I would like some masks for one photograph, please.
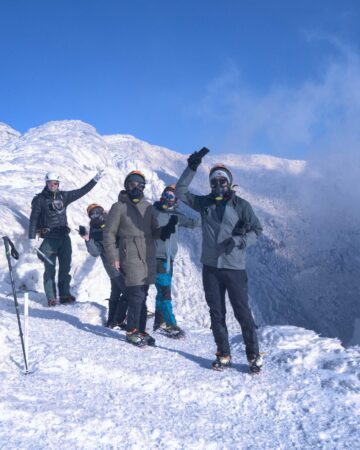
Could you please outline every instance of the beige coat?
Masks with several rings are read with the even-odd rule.
[[[108,214],[106,227],[104,231],[103,243],[108,260],[112,263],[119,259],[121,268],[124,273],[126,286],[135,286],[155,283],[156,274],[155,239],[159,238],[161,230],[156,219],[151,203],[143,199],[137,204],[132,203],[125,192],[126,191],[122,191],[119,196],[119,201],[113,204]]]

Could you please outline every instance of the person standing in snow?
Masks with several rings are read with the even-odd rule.
[[[80,228],[79,233],[84,240],[89,254],[95,257],[100,256],[104,267],[110,279],[111,285],[111,289],[109,303],[108,318],[106,326],[112,329],[126,329],[127,300],[124,294],[125,287],[123,274],[114,268],[106,258],[105,251],[103,244],[103,235],[106,225],[107,214],[102,206],[94,203],[87,206],[87,213],[90,220],[89,229],[89,234],[84,227]]]
[[[66,208],[71,203],[82,197],[92,189],[103,176],[105,170],[100,170],[93,179],[80,189],[69,191],[63,191],[59,189],[60,181],[60,176],[54,172],[48,172],[45,177],[45,186],[41,193],[37,194],[33,199],[31,205],[31,211],[29,227],[29,243],[31,251],[37,251],[37,244],[36,235],[44,239],[39,249],[49,260],[43,259],[45,269],[43,277],[44,287],[45,294],[47,298],[48,306],[55,306],[57,302],[56,288],[55,279],[56,271],[55,267],[57,258],[59,263],[58,284],[59,299],[61,304],[73,303],[76,299],[70,292],[70,284],[71,278],[70,273],[72,249],[69,235],[70,229],[67,222]]]
[[[155,216],[152,204],[143,198],[146,182],[144,174],[139,171],[132,171],[125,178],[124,185],[125,189],[120,192],[117,202],[113,204],[109,212],[103,240],[107,258],[115,269],[123,273],[125,281],[125,295],[128,301],[127,328],[126,338],[128,342],[136,346],[155,345],[155,339],[146,332],[147,311],[146,306],[146,301],[150,284],[154,284],[156,273],[156,260],[155,239],[167,240],[171,234],[175,232],[176,218],[169,220],[168,224],[160,228]]]
[[[246,354],[251,372],[256,373],[261,370],[262,360],[259,348],[255,324],[248,301],[248,280],[245,268],[245,261],[246,249],[256,242],[257,238],[262,232],[262,227],[251,206],[247,201],[235,195],[232,188],[233,178],[229,169],[220,163],[211,168],[209,178],[211,190],[209,194],[200,196],[191,193],[187,190],[204,156],[208,153],[208,149],[204,148],[198,152],[194,152],[188,159],[188,166],[181,175],[175,190],[176,196],[192,208],[201,214],[203,243],[202,241],[203,285],[207,304],[210,312],[211,326],[217,348],[216,358],[212,365],[215,370],[222,370],[231,365],[231,357],[226,320],[225,292],[227,292],[236,318],[240,325],[245,345]]]
[[[154,331],[159,330],[168,336],[174,338],[182,337],[184,334],[183,330],[178,326],[173,311],[171,293],[171,286],[173,274],[173,263],[178,250],[177,239],[179,226],[190,228],[194,228],[200,224],[199,220],[186,217],[182,213],[177,210],[177,200],[175,194],[175,184],[166,187],[163,192],[159,201],[154,202],[154,208],[155,216],[160,226],[166,225],[172,216],[176,216],[178,220],[176,227],[176,232],[172,235],[165,242],[160,239],[155,240],[156,250],[156,287],[157,291],[154,327]]]

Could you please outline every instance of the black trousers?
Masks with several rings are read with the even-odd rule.
[[[125,295],[128,301],[127,327],[127,331],[133,331],[135,328],[141,332],[145,332],[146,326],[147,316],[147,312],[146,301],[148,293],[149,285],[140,285],[138,286],[134,286],[126,287],[125,291]]]
[[[109,302],[109,308],[107,326],[114,325],[123,322],[126,318],[128,303],[126,296],[124,295],[125,287],[123,277],[119,276],[111,279],[111,290]]]
[[[226,320],[225,292],[228,292],[229,299],[233,309],[235,317],[239,323],[242,331],[247,357],[251,357],[259,352],[258,342],[255,323],[249,306],[248,297],[248,281],[246,271],[242,270],[220,269],[203,265],[203,283],[206,301],[210,309],[211,326],[215,341],[217,346],[217,350],[220,355],[230,355],[230,350]]]

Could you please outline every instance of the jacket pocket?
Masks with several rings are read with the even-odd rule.
[[[133,238],[133,243],[137,253],[138,258],[144,263],[145,263],[145,254],[144,250],[142,253],[141,245],[143,242],[143,241],[136,238]]]

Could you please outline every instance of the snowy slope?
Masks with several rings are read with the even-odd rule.
[[[265,372],[256,379],[246,373],[244,351],[234,318],[229,312],[234,368],[227,373],[214,373],[208,369],[215,351],[201,284],[200,249],[201,231],[181,231],[181,244],[175,267],[174,300],[176,316],[188,333],[187,339],[175,342],[158,336],[158,348],[139,350],[124,343],[124,335],[104,328],[109,282],[100,262],[87,254],[84,244],[75,230],[79,224],[87,225],[86,206],[95,201],[108,209],[116,199],[124,178],[130,170],[141,169],[148,180],[146,195],[152,200],[157,199],[165,185],[176,180],[186,164],[186,156],[149,144],[127,135],[100,136],[92,126],[79,121],[61,121],[46,124],[21,134],[0,123],[0,235],[10,235],[22,256],[14,265],[16,285],[21,301],[23,291],[30,291],[30,363],[33,374],[22,376],[22,360],[5,254],[0,259],[0,367],[2,389],[0,395],[0,448],[60,448],[93,448],[310,448],[357,448],[359,418],[359,347],[343,348],[338,340],[319,337],[315,332],[338,337],[347,343],[360,343],[358,268],[360,245],[356,219],[346,217],[340,228],[319,213],[321,204],[328,205],[326,191],[335,199],[335,194],[314,167],[301,161],[289,161],[264,155],[227,155],[220,158],[210,152],[197,174],[191,189],[200,193],[207,192],[209,167],[219,160],[229,165],[239,186],[238,193],[250,201],[264,226],[264,235],[248,254],[251,302],[260,330],[261,348],[267,352]],[[79,303],[69,307],[45,308],[42,290],[42,265],[33,254],[28,253],[27,230],[31,198],[43,188],[45,171],[56,170],[62,175],[62,189],[73,189],[85,184],[96,173],[97,167],[106,167],[108,173],[91,192],[67,208],[73,246],[72,284]],[[148,305],[153,309],[155,292],[151,289]],[[187,213],[194,214],[182,205]]]
[[[104,306],[96,302],[83,302],[70,306],[60,306],[51,310],[43,306],[41,295],[31,293],[30,362],[32,373],[26,376],[21,374],[21,355],[12,300],[0,295],[2,312],[0,320],[0,369],[2,389],[0,395],[0,448],[47,449],[51,448],[74,449],[138,449],[142,448],[159,449],[356,449],[359,441],[359,349],[345,350],[337,340],[320,338],[314,332],[290,326],[263,328],[260,333],[261,348],[267,352],[265,369],[260,376],[248,375],[242,341],[237,333],[231,340],[234,367],[222,373],[209,370],[214,348],[211,331],[183,324],[187,332],[186,339],[175,341],[162,336],[157,336],[157,348],[138,349],[124,342],[124,332],[112,331],[101,326],[105,311]]]

